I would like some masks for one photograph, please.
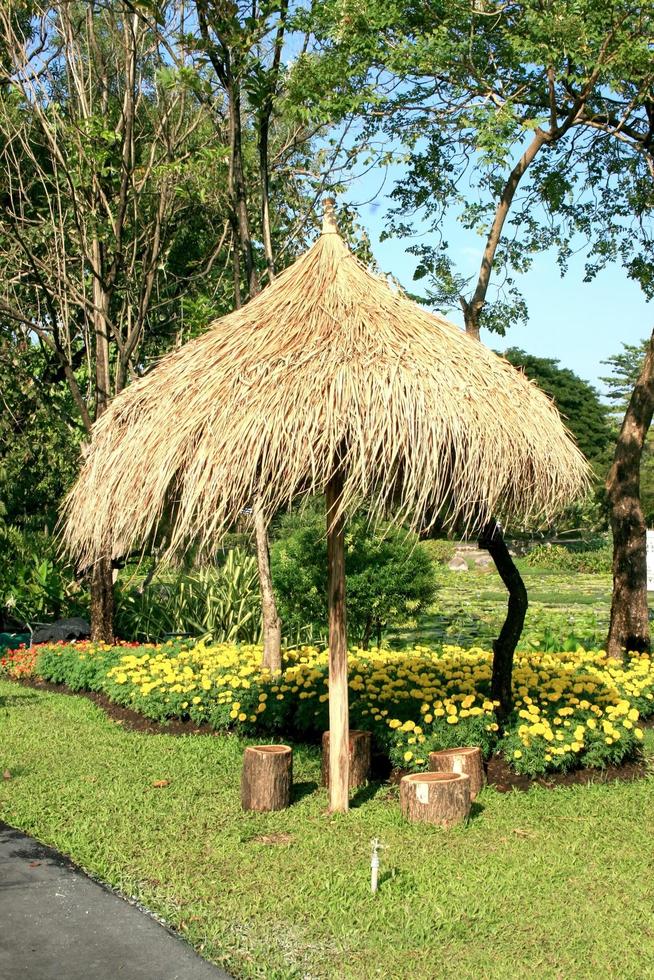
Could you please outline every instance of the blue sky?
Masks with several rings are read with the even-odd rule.
[[[636,343],[650,334],[654,325],[654,304],[647,303],[638,285],[628,278],[620,266],[614,265],[606,269],[592,283],[584,283],[584,252],[573,257],[567,275],[562,279],[553,253],[544,253],[537,256],[529,273],[516,279],[529,309],[529,323],[509,328],[504,338],[482,331],[482,338],[487,345],[499,350],[515,345],[535,355],[553,357],[602,390],[598,377],[608,372],[600,362],[620,350],[623,342]],[[393,274],[407,288],[420,293],[420,284],[412,281],[417,259],[405,251],[411,242],[398,240],[378,241],[384,226],[385,200],[381,196],[374,204],[358,205],[351,193],[346,196],[357,208],[360,220],[370,234],[374,254],[382,269]],[[452,218],[443,231],[459,271],[471,276],[476,273],[483,244],[482,238],[464,229]],[[460,309],[453,309],[446,313],[453,322],[464,325]],[[365,200],[365,190],[360,179],[356,189],[358,198]]]

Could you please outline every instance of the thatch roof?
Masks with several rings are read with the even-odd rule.
[[[323,490],[338,459],[344,470],[343,510],[368,500],[375,514],[387,509],[416,528],[442,514],[479,525],[492,514],[500,518],[548,516],[585,488],[587,467],[550,400],[522,373],[443,318],[423,309],[368,271],[353,257],[328,217],[325,231],[310,249],[249,304],[215,322],[205,334],[163,358],[154,370],[119,394],[95,426],[88,456],[66,506],[65,543],[84,565],[105,554],[122,555],[145,542],[171,504],[175,518],[169,552],[213,544],[258,493],[269,516],[299,493]]]

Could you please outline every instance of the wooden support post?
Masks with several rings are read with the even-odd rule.
[[[241,800],[243,810],[270,811],[283,809],[289,806],[292,783],[292,750],[289,746],[279,745],[264,745],[245,748],[241,785]]]
[[[481,751],[479,747],[463,747],[459,748],[452,748],[430,753],[429,758],[429,767],[432,772],[466,773],[470,778],[470,796],[473,801],[480,791],[484,783],[484,772]]]
[[[349,730],[349,789],[351,790],[364,785],[369,781],[371,768],[371,749],[372,737],[369,731]],[[321,770],[323,786],[329,786],[330,762],[330,732],[324,732],[322,738],[322,765]]]
[[[439,825],[447,828],[461,822],[468,816],[470,809],[470,777],[465,774],[428,772],[411,774],[403,777],[400,783],[400,801],[402,812],[410,822],[425,822]]]
[[[333,812],[347,812],[349,804],[348,790],[349,782],[349,732],[348,699],[347,636],[346,627],[345,588],[344,516],[333,519],[340,503],[343,486],[343,474],[340,469],[331,476],[326,488],[326,506],[328,557],[329,660],[329,714],[330,736],[329,809]]]

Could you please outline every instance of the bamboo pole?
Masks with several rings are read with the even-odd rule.
[[[348,700],[347,637],[346,628],[345,589],[344,517],[333,519],[341,497],[343,486],[343,474],[339,469],[331,477],[326,488],[326,503],[328,550],[329,664],[329,713],[330,735],[329,796],[329,808],[331,812],[347,812],[349,804],[349,733]]]

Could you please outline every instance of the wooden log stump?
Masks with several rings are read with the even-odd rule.
[[[289,806],[292,786],[292,748],[284,745],[262,745],[246,748],[244,755],[241,785],[241,802],[244,810],[267,811],[281,810]]]
[[[367,731],[349,730],[349,790],[353,789],[366,784],[370,780],[371,764],[371,733]],[[330,732],[324,732],[322,738],[322,786],[329,786],[330,756]]]
[[[430,772],[409,774],[400,781],[400,803],[403,814],[411,822],[424,822],[438,825],[448,828],[463,821],[468,816],[470,809],[470,777],[466,774]]]
[[[432,772],[466,773],[470,778],[470,797],[473,802],[484,784],[484,773],[481,749],[477,747],[459,747],[429,753],[429,767]]]

